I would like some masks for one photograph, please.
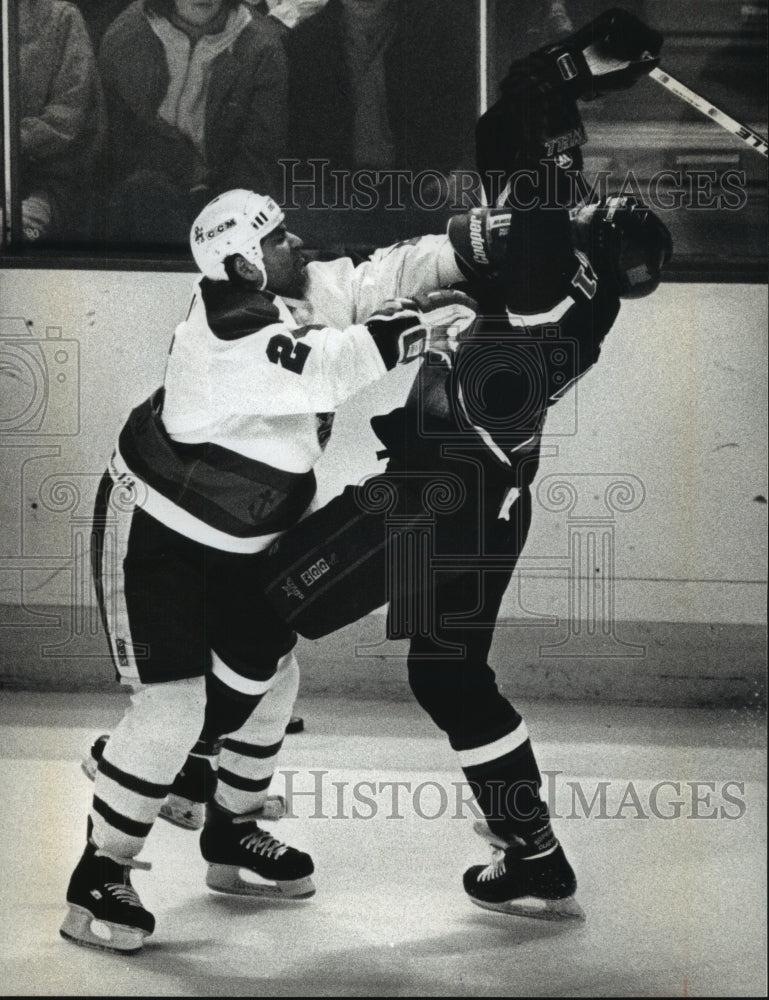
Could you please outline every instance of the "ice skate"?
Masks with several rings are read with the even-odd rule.
[[[159,811],[159,816],[177,826],[192,830],[198,830],[203,827],[205,816],[205,803],[215,790],[216,780],[216,773],[210,762],[202,757],[190,755],[175,780]],[[101,734],[93,743],[89,754],[83,761],[81,765],[83,771],[90,780],[95,780],[99,762],[103,755],[108,738],[108,734]]]
[[[144,938],[152,934],[155,926],[154,916],[144,908],[130,880],[130,868],[150,868],[148,864],[131,859],[118,858],[100,850],[89,843],[70,880],[66,898],[70,910],[60,928],[60,936],[76,944],[122,954],[131,954],[142,949]]]
[[[207,805],[205,825],[200,840],[203,857],[209,864],[206,882],[209,888],[225,893],[280,899],[305,899],[315,894],[315,888],[311,878],[314,868],[311,856],[288,846],[257,825],[256,819],[274,818],[281,802],[279,798],[268,799],[264,810],[239,816],[232,815],[212,804]]]
[[[574,897],[577,885],[576,878],[560,844],[542,854],[531,856],[522,842],[509,843],[495,836],[484,822],[476,822],[473,829],[492,844],[494,861],[488,866],[478,865],[469,868],[464,875],[464,887],[472,902],[483,908],[509,914],[547,920],[585,920],[585,914]]]

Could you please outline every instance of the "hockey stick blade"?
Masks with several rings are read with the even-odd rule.
[[[753,149],[765,157],[769,156],[769,144],[765,138],[719,109],[715,107],[708,101],[660,68],[658,67],[651,70],[648,75],[658,83],[682,100],[694,107],[726,130],[742,140]]]

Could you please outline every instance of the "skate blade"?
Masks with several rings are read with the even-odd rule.
[[[60,934],[63,938],[81,946],[94,948],[118,954],[133,954],[141,950],[148,932],[97,919],[87,910],[74,904],[69,904],[69,911],[60,928]]]
[[[471,901],[476,905],[482,908],[515,916],[519,916],[550,921],[578,921],[583,923],[586,919],[586,915],[573,896],[562,899],[552,900],[529,896],[517,899],[498,903],[483,901],[470,896]]]
[[[159,816],[172,824],[181,828],[192,830],[201,830],[204,824],[205,816],[203,804],[169,793],[160,808]]]
[[[206,879],[207,886],[216,891],[229,894],[250,896],[273,899],[306,899],[314,895],[316,891],[311,876],[289,881],[269,882],[259,882],[246,879],[241,875],[241,870],[236,866],[209,863]]]

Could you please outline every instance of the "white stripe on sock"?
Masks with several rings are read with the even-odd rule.
[[[545,857],[555,852],[559,845],[557,841],[552,848],[545,851],[524,857],[520,860],[525,861],[532,860],[540,858]]]
[[[471,767],[490,762],[507,754],[521,746],[529,737],[525,722],[521,721],[516,729],[493,742],[479,747],[458,751],[459,760],[462,767]]]
[[[239,674],[225,664],[214,651],[212,655],[213,665],[213,674],[228,687],[243,694],[252,695],[260,695],[269,690],[273,683],[274,677],[264,681],[247,678]]]

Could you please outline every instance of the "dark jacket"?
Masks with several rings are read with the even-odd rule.
[[[212,196],[231,188],[242,187],[280,195],[277,160],[285,154],[287,111],[287,67],[280,31],[272,21],[253,12],[251,21],[227,50],[213,60],[205,106],[205,148],[207,152],[204,179]],[[146,0],[135,0],[108,29],[99,48],[99,64],[108,104],[109,124],[109,172],[113,184],[142,169],[159,170],[181,187],[188,189],[200,182],[200,156],[189,138],[157,116],[168,88],[169,74],[163,44],[151,28],[146,11]]]
[[[95,58],[83,19],[74,5],[60,0],[30,0],[19,7],[20,63],[21,86],[19,90],[21,155],[20,181],[23,197],[35,190],[45,191],[51,203],[55,231],[72,235],[84,222],[84,194],[90,190],[104,138],[105,126],[104,109]]]

